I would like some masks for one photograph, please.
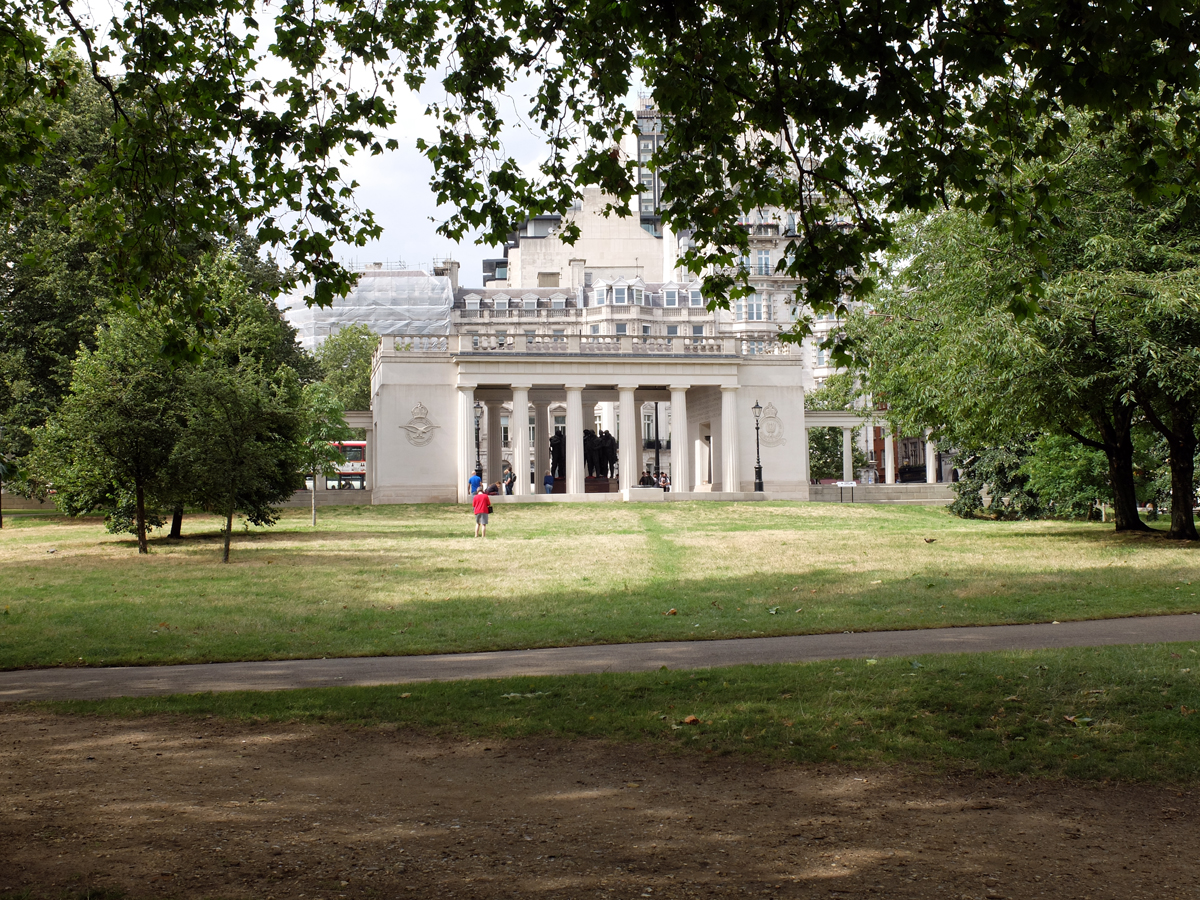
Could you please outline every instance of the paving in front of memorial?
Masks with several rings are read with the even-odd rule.
[[[360,686],[510,677],[647,671],[661,667],[688,669],[855,658],[877,658],[948,653],[1057,649],[1070,647],[1200,641],[1200,615],[1188,614],[1055,623],[787,636],[699,641],[660,642],[434,655],[267,661],[135,667],[30,669],[0,673],[0,702],[105,698],[246,690],[259,691],[353,685]]]

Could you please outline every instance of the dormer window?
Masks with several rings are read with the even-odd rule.
[[[525,311],[535,311],[538,307],[538,299],[536,295],[526,295],[522,298]]]
[[[566,295],[556,294],[551,296],[551,309],[565,309]]]
[[[624,286],[618,286],[613,288],[613,301],[614,305],[625,305],[627,302],[627,288]]]
[[[705,304],[700,290],[692,290],[690,293],[690,305],[693,307],[703,307]]]
[[[479,310],[480,306],[480,298],[476,296],[470,296],[465,299],[466,310]]]
[[[632,293],[632,301],[633,305],[641,306],[644,305],[644,299],[645,295],[643,289],[635,287],[631,289]]]
[[[509,299],[505,296],[496,296],[493,301],[495,310],[507,310],[509,307]]]
[[[677,305],[678,291],[674,290],[663,290],[664,307],[676,307]]]

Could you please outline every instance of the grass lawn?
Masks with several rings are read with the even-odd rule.
[[[1200,610],[1200,548],[1151,536],[1115,536],[1108,525],[1057,522],[1003,523],[958,520],[939,508],[783,503],[681,503],[506,506],[495,512],[487,539],[472,538],[473,520],[466,507],[430,505],[323,509],[317,530],[307,526],[308,510],[288,510],[279,526],[235,534],[231,565],[220,565],[218,523],[212,516],[188,517],[183,541],[154,538],[150,556],[139,557],[131,537],[106,535],[99,520],[78,521],[40,515],[7,519],[0,535],[0,668],[422,653],[600,643],[1045,621]]]
[[[269,721],[309,721],[411,727],[427,732],[495,739],[548,735],[648,742],[681,752],[747,754],[767,759],[865,766],[903,762],[930,771],[1190,784],[1200,782],[1200,681],[1200,645],[1163,645],[744,667],[698,671],[531,678],[376,687],[201,695],[40,704],[60,712],[109,716],[175,714]]]

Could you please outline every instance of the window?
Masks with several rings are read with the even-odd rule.
[[[771,255],[769,250],[759,250],[757,253],[757,274],[761,276],[771,275],[773,272],[773,268],[771,264]]]
[[[356,446],[344,446],[342,449],[346,462],[360,462],[364,461],[364,448]]]
[[[498,297],[494,299],[494,308],[497,310],[507,310],[509,305],[509,301],[507,297]]]
[[[590,333],[593,335],[598,335],[600,332],[600,325],[594,324],[590,326]]]
[[[536,331],[532,329],[525,329],[524,333],[527,339],[531,339],[536,337]]]
[[[750,271],[751,259],[749,253],[746,254],[740,255],[738,259],[738,267],[744,271]]]
[[[536,296],[532,296],[523,298],[524,309],[528,311],[536,311],[538,304]]]
[[[503,447],[508,447],[510,443],[509,430],[509,416],[501,416],[501,438]]]
[[[692,335],[695,336],[700,337],[704,336],[705,332],[703,325],[692,325]]]
[[[641,332],[643,336],[649,336],[651,328],[649,324],[643,324],[641,327]]]
[[[466,309],[471,310],[478,310],[480,307],[480,301],[478,297],[472,298],[466,298]]]
[[[770,319],[770,303],[765,301],[762,294],[756,293],[750,297],[738,300],[736,306],[736,318],[741,321],[761,321]]]
[[[555,433],[565,433],[566,429],[566,415],[554,415],[554,429]]]
[[[594,273],[585,271],[584,276],[584,285],[590,287],[593,282],[593,277]]]
[[[530,415],[528,421],[529,446],[536,447],[537,443],[536,438],[536,418],[534,415]]]
[[[627,334],[627,323],[617,323],[616,326],[616,335],[623,335]]]
[[[819,347],[816,351],[816,367],[824,367],[826,364],[826,351]]]
[[[667,336],[678,336],[679,332],[679,325],[668,325],[666,329]]]
[[[642,140],[641,143],[641,150],[652,150],[652,142],[648,140]]]
[[[694,290],[690,292],[690,305],[693,307],[700,307],[704,306],[704,302],[700,290]]]
[[[552,297],[551,301],[551,305],[553,309],[565,309],[565,297]]]
[[[642,200],[641,205],[641,211],[644,213],[654,213],[654,200]]]
[[[639,306],[643,305],[644,297],[644,291],[639,288],[632,288],[632,303]]]
[[[620,287],[614,287],[613,301],[615,305],[622,305],[626,304],[626,293],[627,289],[622,286]]]
[[[602,287],[592,293],[595,306],[603,306],[606,301],[607,288]]]
[[[678,292],[674,290],[666,290],[663,294],[665,307],[677,307],[677,302]]]
[[[645,413],[643,416],[643,430],[645,443],[651,446],[654,439],[654,418],[652,413]]]
[[[561,340],[565,338],[565,329],[554,329],[552,332],[552,336],[557,340]]]

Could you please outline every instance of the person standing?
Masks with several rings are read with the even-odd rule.
[[[554,479],[550,470],[547,470],[543,478],[544,490],[545,494],[553,494]]]
[[[507,495],[512,495],[516,479],[515,474],[511,467],[505,469],[502,481],[504,488],[504,493]]]
[[[476,523],[475,532],[476,537],[486,537],[486,529],[488,522],[489,514],[492,508],[491,500],[489,494],[483,491],[479,491],[474,495],[473,504],[473,508]]]
[[[469,492],[472,497],[479,492],[482,482],[482,472],[478,467],[469,479]]]

